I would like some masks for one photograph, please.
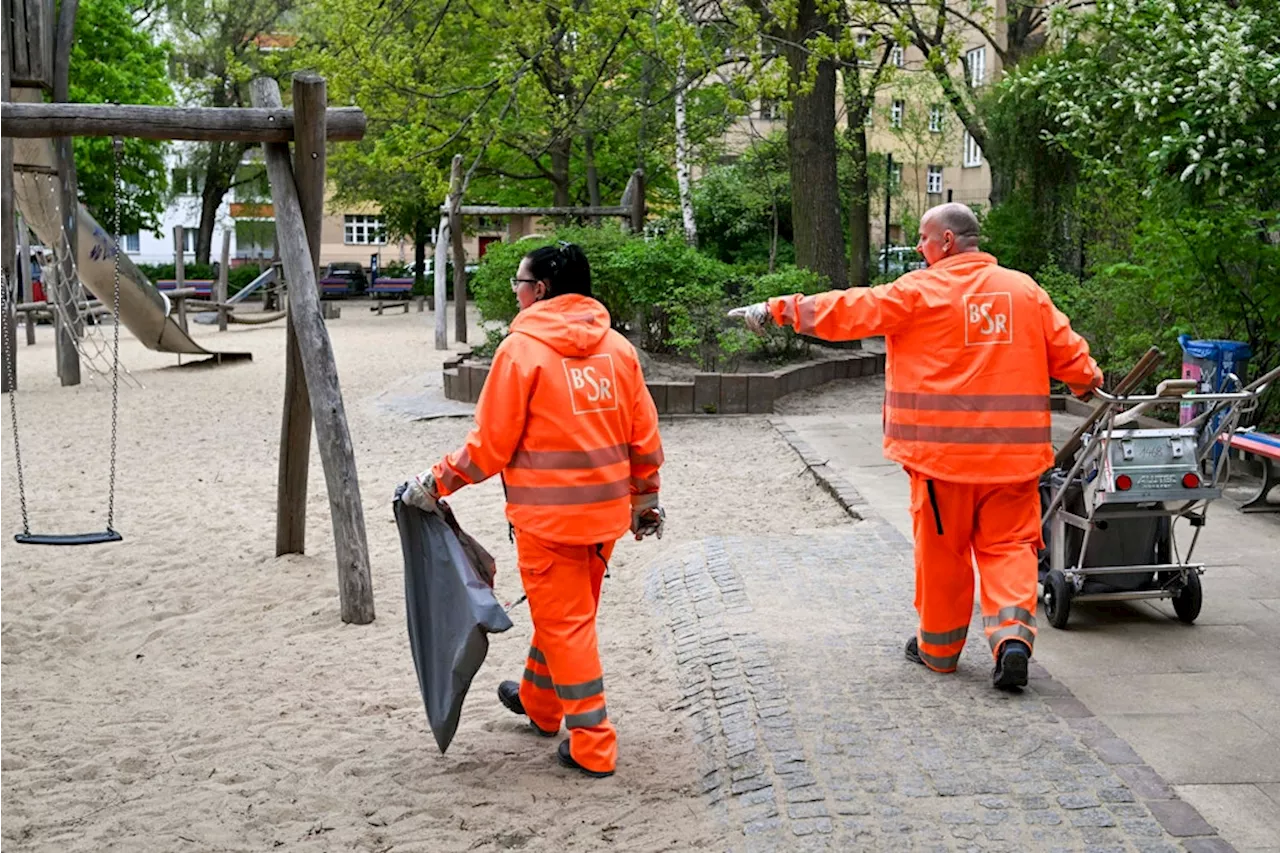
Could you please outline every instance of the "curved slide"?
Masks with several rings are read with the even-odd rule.
[[[170,314],[170,301],[149,282],[128,257],[122,254],[120,258],[120,317],[125,326],[149,349],[170,353],[247,358],[249,354],[212,352],[195,342]],[[47,174],[21,170],[24,165],[48,171],[55,163],[52,139],[14,139],[14,200],[24,220],[44,245],[55,248],[63,239],[59,215],[60,187],[57,178]],[[83,206],[78,204],[78,241],[76,262],[81,282],[106,306],[114,302],[116,246],[113,239],[93,218]]]

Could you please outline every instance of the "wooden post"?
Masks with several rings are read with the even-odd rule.
[[[306,523],[306,500],[312,424],[312,415],[303,361],[294,324],[294,301],[290,300],[286,339],[285,402],[281,427],[277,507],[276,554],[305,553]],[[294,178],[306,233],[312,271],[318,283],[320,231],[323,214],[325,167],[325,109],[327,94],[325,80],[315,75],[297,75],[293,81],[293,99],[296,122]]]
[[[228,309],[223,307],[227,301],[228,294],[231,230],[226,228],[223,232],[221,260],[214,298],[215,302],[220,306],[217,310],[219,331],[226,331],[228,327]]]
[[[175,225],[173,230],[175,250],[175,289],[181,291],[185,286],[185,228],[181,225]],[[186,314],[186,299],[178,299],[178,323],[184,331],[188,330]]]
[[[81,378],[77,344],[79,333],[75,323],[78,282],[75,266],[78,246],[78,203],[72,137],[61,137],[54,142],[56,164],[61,182],[60,211],[67,252],[60,271],[49,283],[57,285],[49,300],[55,303],[56,356],[59,376],[62,386],[79,385]],[[79,0],[60,0],[54,40],[53,101],[67,102],[69,94],[69,64]]]
[[[16,304],[23,299],[14,279],[16,229],[14,211],[13,142],[5,138],[0,144],[0,250],[5,290],[3,318],[3,348],[0,354],[0,394],[16,389]],[[0,97],[7,102],[10,97],[9,65],[13,62],[10,53],[10,22],[6,14],[3,24],[3,41],[6,48],[0,80]]]
[[[449,229],[449,217],[447,211],[441,215],[434,250],[434,298],[435,350],[444,350],[448,348],[447,331],[447,316],[445,271],[447,263],[447,244]]]
[[[630,201],[631,205],[631,211],[630,222],[633,233],[638,235],[643,234],[646,215],[645,190],[645,178],[643,170],[637,169],[633,172],[632,179],[633,183]]]
[[[333,351],[321,314],[315,267],[286,143],[268,143],[264,149],[284,270],[294,286],[290,296],[291,325],[295,329],[326,479],[337,557],[342,621],[366,625],[375,618],[366,533],[353,448],[345,414]],[[269,79],[256,79],[252,85],[252,98],[256,106],[277,107],[281,104],[277,83]],[[294,500],[305,500],[305,495],[295,495]]]
[[[453,283],[455,306],[455,340],[463,344],[467,341],[466,283],[466,260],[462,222],[458,211],[461,205],[463,180],[462,155],[458,154],[453,157],[451,167],[449,232],[454,264]]]

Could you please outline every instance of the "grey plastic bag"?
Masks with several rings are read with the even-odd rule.
[[[427,513],[401,502],[398,490],[393,507],[400,535],[405,566],[406,612],[410,645],[430,726],[442,755],[446,751],[456,731],[462,705],[470,685],[488,652],[488,634],[504,632],[513,625],[492,591],[494,564],[492,557],[458,526],[451,510],[443,505],[439,513]]]

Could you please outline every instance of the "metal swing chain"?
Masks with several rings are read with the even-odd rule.
[[[114,261],[113,352],[111,421],[109,491],[106,527],[108,532],[114,532],[114,510],[117,458],[120,323],[120,259],[122,247],[121,216],[122,176],[121,167],[124,143],[122,137],[113,137],[114,155]]]
[[[8,367],[9,397],[16,473],[22,519],[23,535],[30,535],[27,503],[25,497],[25,489],[19,435],[17,410],[15,357],[9,359]],[[14,313],[15,323],[11,330],[9,318],[14,309],[14,295],[10,291],[10,286],[14,284],[6,275],[3,282],[3,309],[4,313],[3,324],[3,345],[7,352],[10,343],[16,344],[16,340],[10,340],[16,336],[16,313]],[[30,264],[29,258],[21,258],[19,262]]]

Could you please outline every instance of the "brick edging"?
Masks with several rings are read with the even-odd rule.
[[[818,386],[837,379],[883,374],[885,366],[885,354],[865,351],[852,351],[847,353],[762,374],[697,373],[693,382],[647,382],[648,388],[660,415],[694,415],[771,414],[777,399],[786,395]],[[443,374],[446,398],[462,402],[476,403],[489,371],[486,365],[467,363],[470,352],[452,356],[444,361]]]
[[[1033,660],[1030,666],[1029,687],[1079,736],[1082,743],[1123,780],[1135,796],[1170,835],[1180,839],[1187,853],[1233,853],[1236,849],[1218,835],[1215,827],[1207,822],[1194,806],[1178,797],[1169,784],[1137,754],[1127,742],[1116,734],[1063,684],[1055,679],[1043,665]],[[818,456],[781,417],[769,421],[774,428],[802,459],[821,487],[855,520],[877,522],[886,533],[895,536],[910,545],[897,529],[880,518],[851,483],[829,466],[826,459]]]

